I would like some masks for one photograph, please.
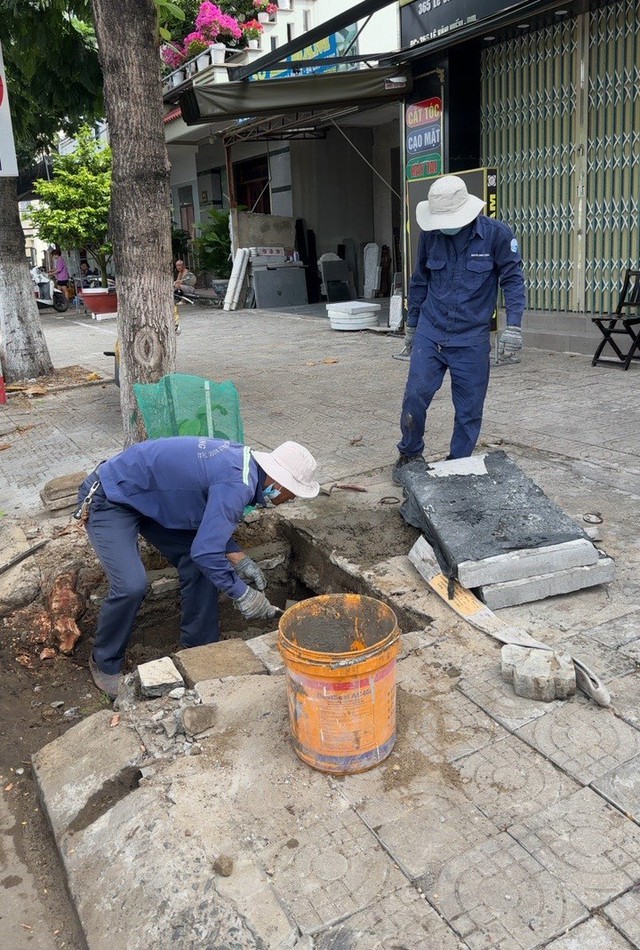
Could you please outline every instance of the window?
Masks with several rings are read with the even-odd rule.
[[[295,35],[293,23],[288,23],[287,26],[287,38],[289,42],[293,40]]]
[[[304,32],[308,32],[311,28],[310,23],[310,10],[303,10],[303,28]]]
[[[271,46],[271,50],[274,51],[277,49],[278,43],[277,38],[273,36],[272,36],[270,40]]]

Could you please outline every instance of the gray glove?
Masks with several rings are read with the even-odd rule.
[[[522,332],[520,327],[514,326],[507,326],[498,339],[498,363],[519,363],[521,358],[522,342]]]
[[[275,617],[278,611],[276,607],[272,605],[263,593],[259,591],[249,587],[241,597],[235,600],[235,604],[246,620],[265,619],[271,619]]]
[[[416,327],[407,326],[405,328],[404,341],[405,339],[405,345],[402,351],[398,354],[394,354],[393,358],[400,360],[406,361],[410,360],[415,335],[416,331]]]
[[[234,565],[234,568],[239,577],[247,584],[254,584],[257,590],[261,591],[265,589],[267,585],[266,579],[262,571],[256,563],[250,557],[246,556]]]

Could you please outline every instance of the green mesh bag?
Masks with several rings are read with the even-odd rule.
[[[238,393],[233,383],[229,381],[218,383],[195,376],[180,374],[169,374],[154,384],[134,384],[134,394],[143,419],[149,439],[174,436],[201,436],[225,439],[240,443],[244,440]]]

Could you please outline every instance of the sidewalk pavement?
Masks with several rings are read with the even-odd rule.
[[[399,741],[390,759],[372,772],[335,781],[297,762],[288,733],[283,677],[245,676],[200,684],[201,699],[216,706],[218,718],[198,757],[184,756],[163,767],[101,817],[89,823],[93,775],[107,735],[117,741],[108,717],[87,719],[41,753],[39,779],[53,829],[60,808],[67,823],[55,832],[77,908],[92,950],[175,945],[194,949],[205,944],[273,950],[385,950],[399,945],[424,950],[627,950],[640,947],[640,686],[640,544],[640,415],[636,370],[591,368],[589,357],[527,349],[520,365],[493,368],[480,447],[502,447],[572,518],[599,512],[605,550],[616,559],[617,577],[612,584],[499,612],[502,618],[583,658],[608,684],[614,705],[604,710],[582,698],[544,705],[515,697],[499,678],[497,646],[459,620],[393,557],[364,570],[355,555],[330,554],[358,584],[364,579],[396,602],[432,618],[424,642],[399,663]],[[320,318],[259,311],[230,313],[194,311],[184,314],[178,370],[237,383],[248,444],[271,448],[289,437],[301,441],[319,458],[321,482],[361,480],[370,487],[366,495],[337,492],[308,505],[304,529],[319,536],[326,512],[359,530],[367,510],[390,492],[400,403],[408,365],[390,357],[402,347],[399,339],[372,333],[339,334]],[[120,447],[117,390],[109,383],[30,401],[12,398],[0,417],[10,449],[0,452],[3,509],[15,515],[39,512],[38,490],[47,478],[88,467]],[[108,369],[100,350],[112,348],[113,331],[102,324],[50,317],[44,327],[55,363]],[[447,382],[429,412],[427,458],[446,456],[453,419]],[[235,855],[236,867],[228,880],[213,876],[210,865],[222,853]],[[148,744],[159,714],[153,713],[152,724],[136,731]],[[83,820],[68,826],[70,802]],[[120,741],[132,743],[128,724]]]

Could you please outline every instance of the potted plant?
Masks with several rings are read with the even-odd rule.
[[[274,17],[277,12],[278,8],[277,4],[273,3],[268,0],[253,0],[254,9],[257,11],[257,16],[260,23],[268,23]]]
[[[243,34],[240,24],[233,16],[222,11],[217,5],[206,0],[201,5],[195,23],[198,34],[211,48],[212,60],[215,66],[224,63],[226,48],[226,44],[239,40]]]
[[[259,45],[260,37],[263,31],[264,27],[259,21],[254,19],[246,21],[243,25],[243,35],[247,42],[248,48],[253,49],[258,49]]]
[[[186,36],[184,40],[184,46],[186,58],[195,62],[195,66],[198,70],[202,70],[211,64],[210,47],[209,43],[200,32],[196,31]]]
[[[208,219],[200,227],[200,233],[194,243],[199,268],[206,272],[211,284],[224,297],[225,286],[231,274],[232,265],[231,254],[231,240],[229,226],[229,211],[220,209],[210,209]]]

